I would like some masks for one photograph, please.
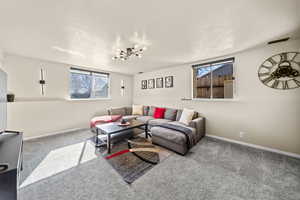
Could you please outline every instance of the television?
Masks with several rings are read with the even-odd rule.
[[[7,77],[6,73],[2,70],[0,68],[0,134],[4,132],[6,130],[7,118],[7,102]]]

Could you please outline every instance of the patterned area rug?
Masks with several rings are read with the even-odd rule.
[[[108,155],[107,152],[106,147],[100,147],[99,150],[101,154],[120,175],[122,176],[123,180],[129,184],[133,183],[137,179],[142,176],[158,164],[164,160],[172,154],[172,152],[156,145],[153,145],[150,140],[148,140],[142,137],[137,137],[130,140],[129,146],[127,141],[123,141],[113,145],[111,154]],[[139,151],[142,147],[143,151]]]

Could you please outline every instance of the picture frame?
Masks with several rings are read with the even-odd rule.
[[[163,77],[159,77],[161,78],[156,78],[156,88],[163,88],[164,86],[163,84],[164,80],[163,82]]]
[[[155,87],[155,79],[149,79],[148,82],[148,88],[150,89],[154,89]]]
[[[165,78],[165,86],[166,88],[170,88],[173,87],[173,76],[168,76],[166,77]]]
[[[147,80],[142,80],[141,83],[141,89],[147,89]]]

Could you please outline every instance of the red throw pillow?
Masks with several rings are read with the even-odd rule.
[[[164,114],[166,110],[165,108],[155,108],[154,114],[153,117],[156,118],[164,118]]]

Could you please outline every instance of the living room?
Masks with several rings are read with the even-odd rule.
[[[0,200],[29,199],[204,199],[300,199],[300,105],[300,17],[299,12],[300,2],[296,0],[247,0],[243,1],[231,0],[226,2],[208,1],[175,2],[168,0],[159,2],[123,1],[34,1],[21,1],[12,0],[0,2],[0,68],[1,72],[0,161]]]

